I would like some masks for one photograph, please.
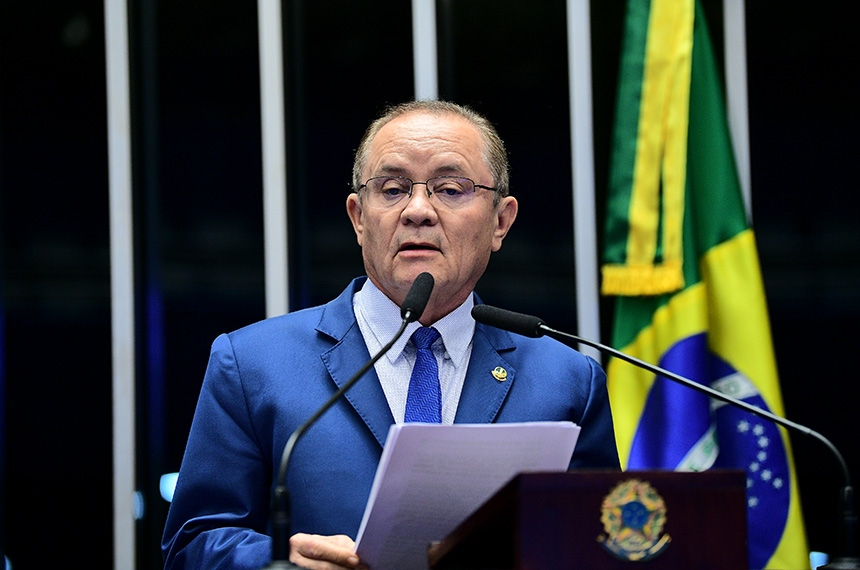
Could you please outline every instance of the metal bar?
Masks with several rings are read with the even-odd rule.
[[[289,312],[289,266],[285,130],[282,7],[280,0],[258,0],[258,12],[262,145],[265,289],[266,315],[270,317]]]
[[[112,358],[113,462],[113,488],[114,568],[132,570],[135,565],[135,528],[133,507],[135,486],[135,381],[132,180],[128,29],[127,5],[124,1],[104,0],[105,20],[109,183]]]
[[[568,73],[569,85],[573,215],[577,316],[578,330],[583,337],[600,338],[595,196],[592,101],[590,21],[589,0],[567,0]],[[585,353],[600,361],[600,352],[588,347],[580,347]]]
[[[436,23],[436,9],[435,0],[412,0],[413,48],[415,92],[415,99],[419,100],[434,99],[438,98],[437,38]]]
[[[751,189],[751,168],[748,105],[747,66],[744,0],[724,0],[724,41],[725,71],[727,98],[727,110],[729,126],[737,169],[748,220],[752,220]]]

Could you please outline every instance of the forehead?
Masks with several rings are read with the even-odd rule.
[[[458,171],[464,174],[478,175],[487,173],[484,161],[484,146],[482,137],[476,126],[466,119],[457,115],[445,113],[441,114],[422,112],[414,112],[393,119],[381,128],[372,141],[366,167],[369,174],[391,171],[408,171],[429,170],[435,172],[443,170]]]

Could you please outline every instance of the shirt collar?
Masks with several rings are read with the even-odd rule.
[[[373,324],[370,328],[379,346],[384,346],[396,333],[402,322],[400,308],[368,279],[360,290],[355,294],[354,309],[361,312],[365,322]],[[449,314],[431,325],[440,333],[445,349],[455,366],[460,366],[471,344],[476,322],[471,318],[471,310],[474,305],[473,295],[469,295],[466,301]],[[392,362],[400,357],[413,332],[423,325],[417,322],[408,324],[404,333],[385,356]]]

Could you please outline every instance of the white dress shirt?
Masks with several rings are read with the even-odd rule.
[[[431,347],[438,363],[442,402],[442,424],[453,424],[470,357],[475,322],[470,315],[474,302],[471,294],[462,305],[432,325],[441,335]],[[383,293],[368,279],[360,290],[353,296],[353,307],[356,318],[370,355],[374,355],[394,337],[402,322],[400,308]],[[375,363],[375,369],[396,423],[403,423],[410,377],[416,357],[416,349],[410,341],[411,334],[422,325],[416,321],[408,325],[404,333],[386,354]]]

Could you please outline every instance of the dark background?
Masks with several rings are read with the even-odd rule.
[[[112,564],[111,376],[105,54],[102,2],[80,0],[58,3],[5,2],[0,7],[0,387],[3,451],[2,546],[18,570],[73,563],[104,569]],[[260,135],[256,6],[251,2],[134,0],[130,2],[135,176],[135,255],[138,350],[138,476],[146,510],[138,524],[138,568],[160,567],[158,544],[167,505],[158,495],[158,475],[178,469],[210,345],[216,335],[264,317]],[[858,94],[856,30],[837,3],[802,4],[748,1],[746,5],[753,202],[752,207],[787,416],[832,438],[857,474],[856,367],[844,364],[858,345],[857,319],[860,314],[860,239],[857,173]],[[565,9],[563,0],[527,3],[517,0],[438,0],[440,96],[474,106],[495,121],[510,150],[513,190],[522,204],[517,224],[477,289],[487,302],[547,317],[561,330],[576,330],[570,185]],[[362,270],[360,253],[345,211],[353,150],[366,125],[384,105],[413,97],[411,11],[407,1],[305,0],[284,3],[292,308],[328,301]],[[602,219],[624,2],[591,2],[598,225]],[[837,490],[841,482],[835,461],[818,442],[792,435],[810,548],[834,551]],[[716,47],[722,43],[720,2],[705,3]],[[611,301],[602,301],[603,341],[610,340]]]

